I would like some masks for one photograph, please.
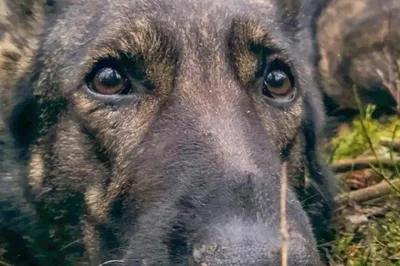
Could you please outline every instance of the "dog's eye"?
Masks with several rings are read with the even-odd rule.
[[[106,68],[99,69],[95,75],[90,85],[91,90],[97,93],[108,95],[121,93],[125,88],[127,84],[127,80],[120,72],[113,68],[105,67]]]
[[[291,100],[294,95],[294,89],[293,82],[285,71],[279,70],[273,70],[268,72],[264,80],[263,87],[263,94],[268,97],[273,99],[282,100]]]

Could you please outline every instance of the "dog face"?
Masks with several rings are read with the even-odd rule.
[[[281,170],[283,161],[288,161],[287,216],[290,234],[289,247],[289,265],[320,265],[317,247],[307,210],[312,210],[300,201],[305,197],[305,172],[324,189],[326,182],[315,148],[319,114],[322,110],[300,42],[285,7],[273,1],[238,0],[232,1],[167,1],[97,0],[93,1],[61,1],[48,17],[38,54],[34,61],[33,74],[28,76],[21,87],[29,96],[21,101],[12,118],[14,136],[29,153],[24,174],[31,200],[37,213],[39,230],[35,237],[41,236],[48,263],[52,265],[76,264],[95,265],[110,260],[125,265],[279,265],[281,256],[280,213]],[[317,198],[324,201],[328,191],[320,188]],[[20,121],[34,121],[28,126]]]

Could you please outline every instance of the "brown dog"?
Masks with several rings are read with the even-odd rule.
[[[3,247],[3,258],[14,265],[98,265],[107,261],[107,265],[245,265],[279,265],[281,245],[280,228],[280,180],[282,163],[287,160],[289,184],[287,201],[287,217],[289,225],[289,265],[320,265],[316,239],[324,242],[329,223],[331,196],[330,178],[322,163],[316,147],[323,120],[323,110],[319,94],[313,83],[309,60],[312,56],[308,31],[303,29],[310,21],[304,12],[313,6],[309,3],[299,4],[294,1],[219,0],[116,0],[22,1],[3,1],[5,13],[3,17],[4,32],[0,49],[2,112],[3,118],[0,180],[0,242]]]

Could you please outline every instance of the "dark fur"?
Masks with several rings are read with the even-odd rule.
[[[332,188],[329,173],[322,162],[317,148],[324,120],[321,97],[312,80],[312,47],[306,27],[311,21],[302,13],[313,6],[305,2],[303,8],[295,1],[200,1],[174,0],[133,1],[123,0],[70,1],[64,0],[46,9],[44,32],[40,37],[40,44],[30,68],[15,86],[6,87],[9,96],[2,108],[10,111],[6,118],[9,126],[5,132],[7,147],[2,150],[10,154],[4,157],[17,171],[2,170],[1,175],[1,241],[6,251],[3,258],[16,265],[97,265],[108,260],[124,260],[126,265],[198,265],[202,260],[211,265],[278,265],[280,260],[279,209],[281,163],[286,159],[289,165],[288,218],[292,237],[289,246],[290,265],[319,265],[316,239],[322,243],[329,238]],[[122,64],[133,67],[144,64],[154,85],[154,91],[120,98],[101,97],[87,91],[86,82],[95,62],[106,57],[119,58]],[[271,56],[271,50],[291,66],[299,94],[294,103],[282,105],[266,101],[255,90],[254,80],[260,62]],[[10,133],[14,140],[11,146]]]
[[[400,21],[400,2],[396,0],[362,0],[358,1],[344,0],[333,1],[329,0],[324,0],[324,5],[320,12],[316,13],[313,20],[315,29],[314,34],[320,58],[316,63],[317,69],[317,77],[323,90],[327,96],[327,102],[332,109],[338,108],[345,109],[358,109],[353,89],[356,85],[361,100],[365,103],[375,104],[381,111],[393,113],[397,103],[387,88],[390,82],[400,82],[400,70],[396,62],[400,55],[400,51],[398,43],[400,39],[400,31],[397,26]],[[378,74],[377,70],[382,72],[384,79]]]

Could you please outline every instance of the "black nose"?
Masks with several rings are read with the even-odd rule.
[[[217,244],[203,245],[193,251],[193,260],[196,262],[192,265],[203,266],[277,266],[282,265],[282,250],[280,241],[274,241],[272,242],[267,240],[263,243],[241,243],[237,245],[228,246],[221,244]],[[288,254],[288,266],[321,266],[317,251],[313,249],[309,242],[303,239],[294,238],[289,241]]]
[[[281,257],[282,251],[282,241],[279,223],[270,223],[270,219],[275,220],[275,217],[270,216],[269,219],[253,221],[248,221],[241,219],[232,219],[223,223],[213,224],[206,229],[208,232],[202,235],[197,243],[193,248],[193,257],[194,265],[221,266],[278,266],[282,265]],[[299,222],[291,219],[289,222],[289,233],[287,253],[288,257],[288,265],[293,266],[317,266],[321,265],[315,241],[311,234],[299,227]]]

